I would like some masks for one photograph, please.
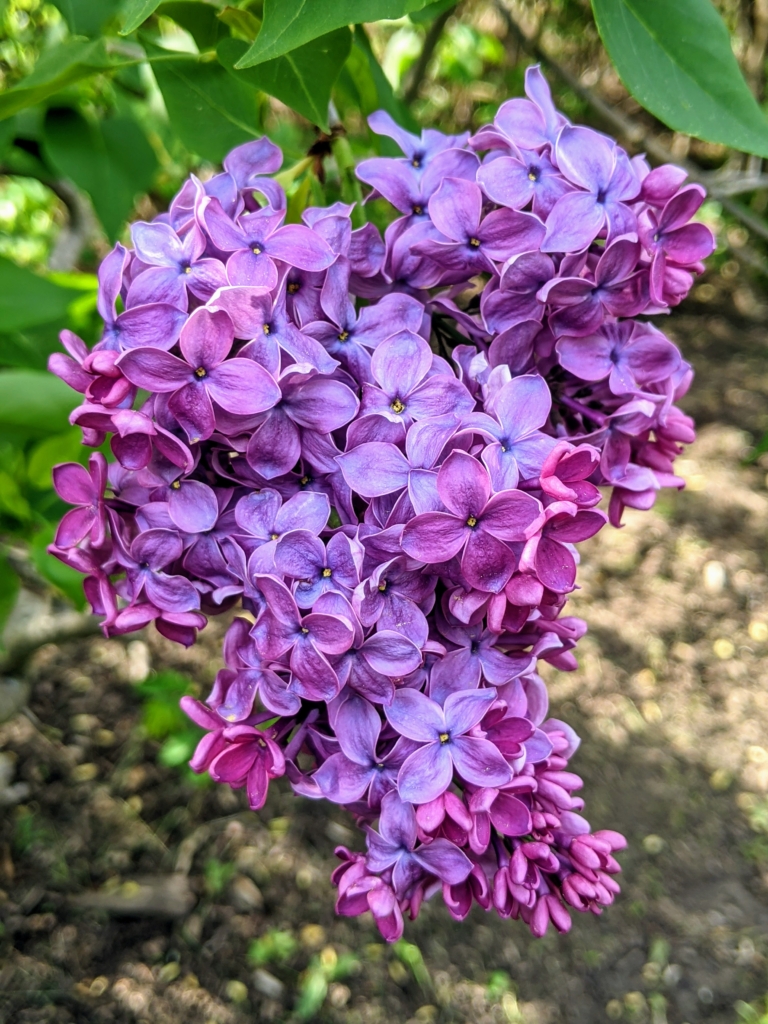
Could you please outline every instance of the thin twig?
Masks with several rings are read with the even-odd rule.
[[[437,16],[431,24],[426,34],[420,55],[410,70],[407,83],[403,95],[403,101],[409,106],[417,97],[429,64],[447,21],[455,11],[457,5],[453,5]]]
[[[657,163],[676,163],[684,168],[691,179],[706,186],[711,197],[720,202],[723,208],[755,234],[768,241],[768,222],[732,199],[733,192],[727,185],[721,190],[712,176],[688,160],[677,159],[664,145],[647,133],[643,127],[630,119],[596,95],[543,50],[537,40],[529,38],[522,30],[501,0],[496,0],[494,5],[504,20],[508,29],[523,49],[543,63],[564,82],[567,87],[586,103],[617,133],[635,148],[643,149]]]

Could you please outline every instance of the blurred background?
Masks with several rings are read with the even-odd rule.
[[[627,93],[600,40],[587,0],[441,0],[403,18],[344,29],[313,68],[313,96],[302,98],[264,70],[231,71],[260,28],[262,3],[0,0],[0,630],[0,1022],[244,1024],[251,1021],[561,1024],[616,1020],[654,1024],[768,1022],[768,349],[768,179],[760,158],[671,131]],[[687,491],[662,495],[651,513],[627,514],[625,527],[588,543],[571,609],[589,622],[577,672],[547,674],[555,710],[585,737],[577,760],[591,825],[627,834],[622,897],[602,918],[578,919],[570,935],[533,940],[522,926],[473,912],[462,925],[428,905],[400,943],[386,947],[369,921],[333,917],[333,847],[355,839],[342,810],[301,800],[279,783],[262,813],[248,812],[243,796],[194,776],[185,765],[199,736],[177,707],[181,694],[205,694],[219,666],[222,625],[213,621],[196,647],[186,652],[153,633],[105,642],[84,612],[80,577],[45,553],[63,507],[51,489],[52,464],[86,457],[67,419],[73,394],[44,370],[62,327],[96,341],[96,268],[115,240],[130,241],[126,224],[162,212],[189,172],[209,178],[229,148],[264,131],[283,147],[290,221],[307,205],[361,198],[352,172],[355,162],[390,145],[367,130],[366,114],[384,107],[405,127],[465,132],[491,119],[502,100],[521,94],[525,67],[541,61],[558,105],[569,118],[614,134],[631,152],[683,163],[711,194],[701,214],[717,233],[718,248],[687,302],[662,324],[697,370],[685,408],[699,424],[700,438],[680,462]],[[767,0],[718,2],[746,83],[764,104],[768,11]],[[393,215],[381,200],[367,205],[366,216],[383,228]],[[152,17],[126,36],[126,11],[144,7]]]

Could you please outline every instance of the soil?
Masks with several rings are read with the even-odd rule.
[[[218,1024],[315,1019],[336,1024],[461,1022],[509,1024],[588,1024],[609,1020],[677,1024],[758,1022],[768,986],[768,495],[765,466],[742,464],[750,442],[768,429],[768,361],[761,300],[735,262],[698,286],[688,304],[667,326],[698,370],[686,407],[700,424],[700,437],[681,463],[687,491],[663,495],[651,513],[627,514],[623,530],[605,530],[585,548],[573,609],[590,623],[575,673],[548,673],[554,712],[572,723],[585,738],[574,765],[585,778],[586,813],[594,827],[616,828],[627,834],[622,896],[602,917],[578,917],[570,934],[533,941],[522,926],[476,910],[459,925],[435,901],[406,930],[406,944],[389,949],[367,919],[335,919],[329,878],[336,844],[359,842],[343,810],[293,797],[286,785],[275,785],[263,812],[250,813],[239,793],[193,785],[182,771],[158,763],[158,742],[146,737],[137,683],[152,669],[171,667],[188,673],[204,691],[217,670],[220,624],[188,653],[150,634],[124,643],[99,639],[39,650],[32,665],[30,709],[0,727],[5,808],[0,809],[0,1021],[11,1024],[41,1021]]]

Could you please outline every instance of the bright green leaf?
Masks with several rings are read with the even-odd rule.
[[[247,48],[247,44],[233,38],[223,39],[216,50],[222,64],[239,78],[243,78],[255,87],[275,97],[327,132],[328,128],[328,106],[333,85],[350,52],[351,34],[348,28],[342,28],[298,48],[283,56],[243,71],[233,71],[234,66]]]
[[[28,522],[32,516],[29,504],[22,492],[17,480],[4,470],[0,470],[0,514],[8,515],[23,523]]]
[[[593,11],[601,37],[626,87],[640,103],[672,129],[758,155],[768,156],[768,123],[744,80],[732,51],[727,28],[710,0],[592,0]]]
[[[250,67],[276,58],[336,29],[358,23],[398,18],[427,6],[428,0],[320,0],[265,0],[263,26],[256,41],[240,61],[240,68]]]
[[[12,367],[41,370],[46,370],[48,357],[54,352],[61,350],[59,335],[62,329],[72,326],[69,317],[62,317],[45,324],[39,325],[19,331],[0,333],[0,367]]]
[[[68,431],[48,437],[36,444],[29,456],[27,467],[27,477],[31,485],[41,491],[52,488],[52,468],[59,463],[68,462],[85,462],[91,450],[81,444],[81,430],[71,427]]]
[[[51,0],[61,13],[71,33],[75,35],[95,36],[106,22],[114,15],[120,6],[122,0],[75,0]]]
[[[89,194],[100,220],[111,240],[117,237],[133,207],[136,195],[149,187],[157,167],[155,154],[137,122],[129,117],[108,118],[97,122],[89,122],[79,113],[70,109],[51,109],[46,113],[43,144],[47,158],[62,176],[69,178],[80,188]]]
[[[41,102],[58,91],[98,71],[114,68],[126,63],[135,63],[134,59],[109,55],[104,39],[91,41],[67,40],[49,50],[43,52],[31,74],[0,96],[0,120],[10,117],[18,111]]]
[[[153,69],[165,103],[171,125],[188,150],[213,162],[219,162],[233,147],[260,135],[256,92],[244,81],[237,79],[217,62],[201,62],[193,56],[179,55],[180,59],[171,63],[156,63]]]
[[[0,434],[7,436],[37,438],[64,431],[67,427],[69,414],[79,401],[79,397],[60,379],[44,371],[24,370],[1,370],[0,375]]]
[[[71,302],[78,297],[77,292],[60,286],[0,256],[0,325],[6,333],[46,323],[63,316]]]
[[[150,17],[161,4],[164,0],[128,0],[123,10],[124,18],[123,26],[119,34],[124,36],[129,34],[136,30],[146,19]]]

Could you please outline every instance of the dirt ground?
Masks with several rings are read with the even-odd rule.
[[[336,843],[357,841],[342,810],[294,798],[286,786],[276,786],[265,811],[254,815],[228,789],[195,787],[178,771],[157,762],[158,743],[144,737],[137,685],[150,668],[174,667],[190,674],[204,690],[216,671],[218,632],[188,653],[150,636],[125,642],[98,640],[40,650],[33,664],[30,710],[0,727],[0,783],[8,806],[0,808],[0,1022],[216,1024],[313,1019],[340,1024],[460,1022],[507,1024],[589,1024],[608,1020],[677,1024],[758,1022],[742,1001],[763,1004],[768,987],[768,497],[765,466],[741,465],[750,438],[768,430],[768,352],[761,301],[734,261],[716,278],[704,282],[668,325],[699,374],[686,407],[700,422],[700,437],[681,463],[688,490],[665,496],[650,514],[628,514],[625,529],[604,532],[586,547],[573,609],[590,623],[575,674],[548,673],[554,709],[585,737],[574,764],[586,779],[587,814],[594,827],[618,828],[628,836],[621,898],[601,917],[578,918],[570,934],[533,941],[520,924],[477,911],[458,925],[437,905],[427,905],[399,948],[387,949],[369,921],[334,919],[330,872]],[[128,904],[142,912],[133,918],[117,912]]]

